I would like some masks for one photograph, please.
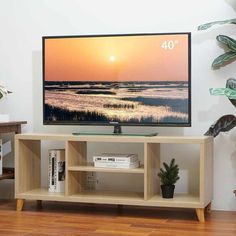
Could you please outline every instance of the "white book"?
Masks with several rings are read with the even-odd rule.
[[[49,171],[48,169],[49,175],[49,192],[55,192],[55,165],[56,151],[54,150],[49,150]]]
[[[52,171],[52,160],[51,153],[49,150],[48,155],[49,155],[48,170],[48,189],[50,193],[51,191],[51,185]]]
[[[3,161],[3,147],[2,142],[3,144],[2,139],[0,139],[0,175],[4,174],[3,173],[2,163]]]
[[[139,161],[137,161],[133,163],[120,163],[108,162],[104,162],[98,161],[100,162],[94,162],[94,167],[107,168],[114,168],[127,169],[131,169],[138,168],[139,166]]]
[[[93,161],[109,162],[115,162],[128,163],[132,163],[138,161],[138,155],[136,154],[125,154],[109,153],[106,153],[96,156],[93,157]]]
[[[55,168],[55,192],[65,192],[65,149],[60,149],[56,150]]]

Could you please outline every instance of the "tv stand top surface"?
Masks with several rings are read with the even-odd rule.
[[[123,142],[138,143],[188,143],[199,144],[213,141],[213,137],[209,136],[158,136],[153,136],[149,137],[141,136],[134,136],[112,135],[74,135],[70,134],[40,133],[26,133],[22,134],[19,134],[15,136],[16,140],[44,140],[67,141],[71,141],[104,142],[118,142],[125,143]]]
[[[157,133],[103,133],[87,132],[76,132],[71,134],[76,135],[96,135],[94,136],[98,135],[98,136],[102,135],[117,136],[128,136],[132,137],[134,136],[138,137],[136,136],[145,137],[151,137],[156,136],[159,134]]]

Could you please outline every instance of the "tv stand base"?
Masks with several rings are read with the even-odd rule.
[[[209,205],[204,208],[196,208],[195,210],[197,217],[198,221],[202,223],[206,222],[205,221],[205,212],[208,213],[210,213],[208,209],[208,206],[212,204],[210,202]],[[25,200],[23,199],[16,199],[16,210],[18,211],[22,211],[24,206]],[[42,207],[42,200],[37,200],[37,207],[40,208]],[[120,211],[126,206],[119,204],[116,206],[118,207],[118,211]]]

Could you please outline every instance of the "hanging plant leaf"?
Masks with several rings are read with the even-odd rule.
[[[233,78],[229,78],[226,83],[226,88],[210,88],[209,91],[211,95],[224,95],[228,97],[228,98],[232,103],[232,104],[236,106],[236,80]]]
[[[226,132],[230,130],[236,126],[236,117],[233,115],[224,115],[213,124],[211,126],[208,130],[204,135],[212,136],[215,137],[221,132]]]
[[[236,91],[236,79],[232,78],[229,78],[226,83],[226,88],[228,88],[232,90]],[[236,107],[236,99],[230,99],[229,97],[230,102]]]
[[[227,52],[221,55],[214,60],[212,64],[212,66],[215,70],[216,69],[220,67],[223,66],[227,63],[232,61],[232,60],[236,59],[236,52],[230,51],[228,52]]]
[[[218,42],[219,42],[227,46],[230,50],[231,51],[232,51],[236,52],[236,40],[235,40],[232,38],[225,35],[218,35],[216,38]]]
[[[215,25],[231,24],[236,24],[236,19],[228,19],[230,20],[218,21],[208,23],[198,26],[198,30],[205,30]]]
[[[236,99],[236,90],[235,90],[228,88],[210,88],[209,90],[211,95],[224,95],[228,97],[230,99]]]

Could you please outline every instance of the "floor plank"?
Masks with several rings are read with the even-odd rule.
[[[167,236],[171,235],[192,236],[198,236],[202,235],[207,236],[236,236],[236,212],[213,211],[209,214],[206,214],[206,223],[198,223],[194,208],[193,210],[176,209],[167,209],[136,207],[124,206],[122,209],[118,207],[110,205],[82,204],[53,202],[43,202],[42,207],[38,207],[36,201],[26,201],[23,211],[19,212],[15,211],[16,205],[15,201],[11,200],[0,200],[0,235],[20,235],[24,236],[35,235],[49,236],[62,235],[68,235],[73,236],[77,235],[84,236],[116,236],[120,235],[135,236]]]

